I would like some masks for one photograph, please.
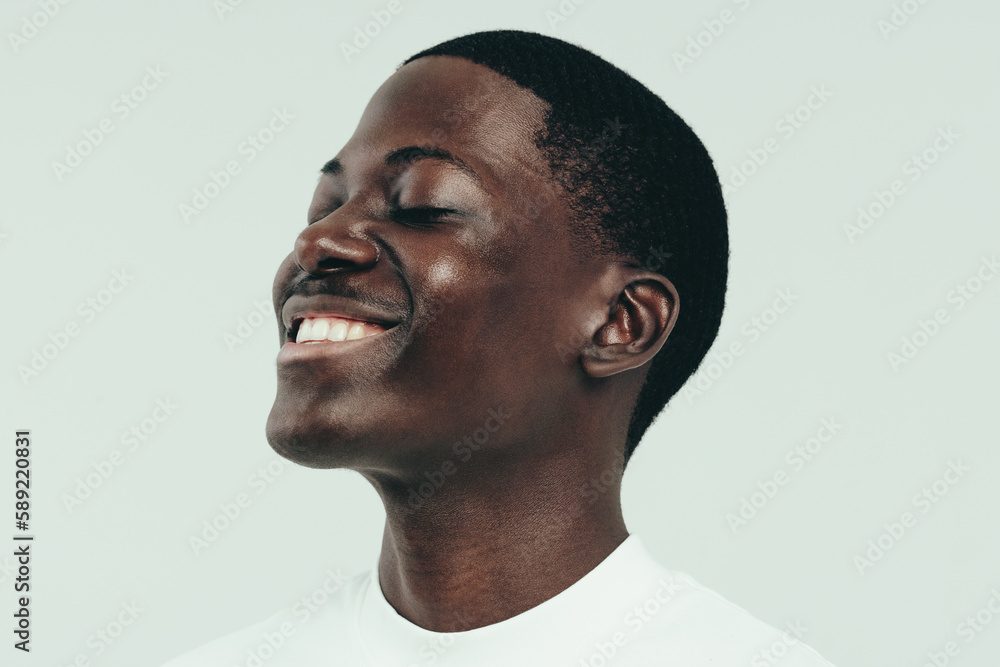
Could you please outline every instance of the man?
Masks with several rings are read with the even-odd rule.
[[[276,277],[273,298],[279,322],[278,392],[267,426],[268,441],[279,454],[304,466],[354,469],[370,481],[386,506],[383,546],[372,571],[343,584],[307,622],[285,612],[170,663],[171,667],[202,665],[511,665],[765,665],[829,665],[809,648],[770,628],[685,576],[659,567],[625,527],[619,497],[624,466],[654,417],[697,367],[717,333],[724,300],[728,254],[726,215],[717,174],[705,149],[689,127],[644,86],[597,56],[559,40],[525,32],[495,31],[453,39],[410,58],[376,91],[350,141],[324,167],[303,229]]]

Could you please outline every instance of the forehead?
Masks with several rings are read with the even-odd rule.
[[[460,58],[445,56],[429,56],[414,61],[397,70],[376,92],[368,104],[353,136],[341,152],[341,159],[348,165],[354,153],[378,159],[401,146],[417,145],[441,147],[456,155],[479,173],[491,191],[510,191],[522,183],[525,169],[539,176],[549,177],[548,165],[535,143],[536,134],[543,128],[547,105],[532,93],[488,68]]]

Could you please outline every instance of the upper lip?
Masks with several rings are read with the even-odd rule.
[[[282,320],[289,340],[293,340],[294,330],[302,319],[313,317],[339,317],[376,324],[386,329],[393,327],[402,321],[398,316],[387,311],[371,307],[345,297],[325,294],[311,296],[293,295],[287,299],[281,310]]]

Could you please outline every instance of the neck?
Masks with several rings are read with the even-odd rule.
[[[599,564],[628,536],[620,506],[621,465],[585,456],[576,451],[556,459],[508,462],[496,460],[460,463],[447,475],[424,477],[405,483],[382,476],[366,475],[382,496],[387,515],[379,564],[379,577],[386,600],[403,616],[420,627],[439,632],[467,630],[503,621],[534,607],[569,587]],[[419,488],[423,496],[410,492]]]

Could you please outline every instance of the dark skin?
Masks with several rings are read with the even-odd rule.
[[[309,210],[309,222],[276,275],[274,293],[282,350],[278,363],[278,393],[267,424],[268,441],[279,454],[306,467],[355,469],[371,482],[385,504],[386,518],[379,569],[384,596],[400,614],[421,627],[442,632],[472,629],[508,619],[560,593],[596,566],[628,536],[619,504],[624,442],[632,407],[653,356],[662,347],[677,318],[679,299],[673,284],[629,257],[580,257],[569,229],[569,212],[560,199],[544,196],[559,191],[533,136],[542,127],[545,102],[493,71],[458,57],[424,57],[399,69],[375,93],[353,135],[321,178]],[[359,340],[310,344],[290,343],[289,313],[341,314],[380,323],[385,332]],[[478,435],[476,450],[455,445]],[[526,213],[525,202],[550,201]]]

